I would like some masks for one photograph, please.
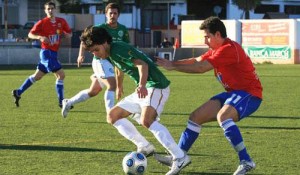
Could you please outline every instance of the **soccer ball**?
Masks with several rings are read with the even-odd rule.
[[[142,175],[146,171],[147,165],[147,159],[144,155],[144,154],[136,152],[129,152],[123,159],[122,165],[124,170],[125,174],[130,175]]]

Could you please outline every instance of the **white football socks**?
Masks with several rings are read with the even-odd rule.
[[[79,103],[85,101],[91,97],[88,95],[89,90],[87,89],[84,90],[80,91],[80,92],[68,100],[68,102],[72,105],[77,104],[75,103]]]
[[[181,158],[184,157],[184,152],[182,151],[174,140],[170,133],[167,129],[167,128],[157,121],[154,121],[149,128],[149,130],[153,133],[156,138],[169,152],[173,157],[173,159]]]
[[[148,145],[149,143],[138,131],[134,125],[127,119],[125,118],[124,118],[117,120],[113,125],[118,131],[119,133],[127,139],[134,143],[138,148],[143,147]]]

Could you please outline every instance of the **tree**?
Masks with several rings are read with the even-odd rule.
[[[60,6],[60,12],[63,13],[81,13],[81,7],[80,0],[56,0],[59,2]]]
[[[261,4],[261,0],[232,0],[232,3],[237,6],[240,10],[243,10],[243,14],[245,15],[245,19],[250,19],[250,11],[256,8],[256,7],[258,7],[256,6]]]

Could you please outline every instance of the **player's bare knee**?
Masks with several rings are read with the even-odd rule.
[[[112,91],[116,91],[116,87],[107,87],[107,90]]]
[[[41,80],[42,77],[35,77],[34,80],[37,81]]]
[[[36,81],[37,81],[41,80],[43,76],[33,75],[33,79]]]
[[[222,122],[226,120],[231,118],[232,119],[234,120],[234,118],[232,118],[229,116],[225,115],[222,113],[217,115],[217,120],[220,126],[222,123]]]
[[[107,115],[106,119],[108,124],[112,124],[112,126],[115,122],[114,117],[112,115],[108,114]]]
[[[192,122],[196,122],[198,117],[195,112],[192,112],[189,116],[189,120],[194,121]]]
[[[64,72],[57,72],[55,73],[58,80],[64,80],[65,79],[65,75]]]
[[[149,128],[153,122],[151,122],[148,120],[141,120],[141,125],[146,128]]]
[[[118,111],[116,111],[112,109],[112,110],[109,111],[106,118],[107,119],[107,123],[112,124],[113,125],[116,121],[120,119],[120,113],[119,115]]]
[[[88,94],[90,97],[94,97],[94,96],[98,95],[98,93],[102,90],[96,89],[92,89],[94,90],[90,90],[88,93]]]
[[[107,87],[108,90],[111,91],[115,91],[116,89],[116,84],[108,84]]]

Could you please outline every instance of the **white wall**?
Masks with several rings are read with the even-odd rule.
[[[231,0],[229,0],[229,3],[227,3],[227,19],[239,19],[244,19],[244,16],[241,17],[241,16],[243,13],[243,11],[238,9],[238,7],[234,5],[233,5]],[[300,0],[299,1],[287,2],[283,0],[274,0],[272,1],[263,1],[262,4],[270,4],[279,5],[279,12],[284,12],[284,5],[294,5],[296,4],[300,5]],[[265,14],[255,14],[254,11],[250,11],[250,19],[262,19],[264,15]],[[290,15],[289,17],[294,19],[296,18],[300,18],[300,15]]]
[[[105,23],[106,18],[105,20],[105,14],[95,14],[94,17],[94,24],[92,25],[96,25],[100,24]]]
[[[69,14],[57,13],[56,16],[59,17],[64,18],[67,22],[70,28],[73,29],[75,28],[75,15],[71,14]]]
[[[28,14],[28,5],[27,0],[21,0],[23,1],[19,1],[19,24],[24,25],[28,20],[28,15],[24,15],[24,14]]]
[[[141,25],[140,18],[141,20],[140,10],[138,9],[134,6],[132,10],[132,19],[133,25],[132,23],[133,27],[133,28],[138,29],[142,28],[140,27]]]
[[[122,13],[119,17],[118,22],[124,25],[128,28],[135,28],[134,24],[133,23],[133,15],[130,13]]]
[[[296,19],[296,23],[295,27],[296,27],[295,31],[297,31],[295,35],[295,40],[296,44],[295,45],[297,49],[298,47],[299,51],[300,52],[300,19]],[[297,28],[298,30],[299,31],[296,30]],[[299,52],[299,56],[300,54]]]

